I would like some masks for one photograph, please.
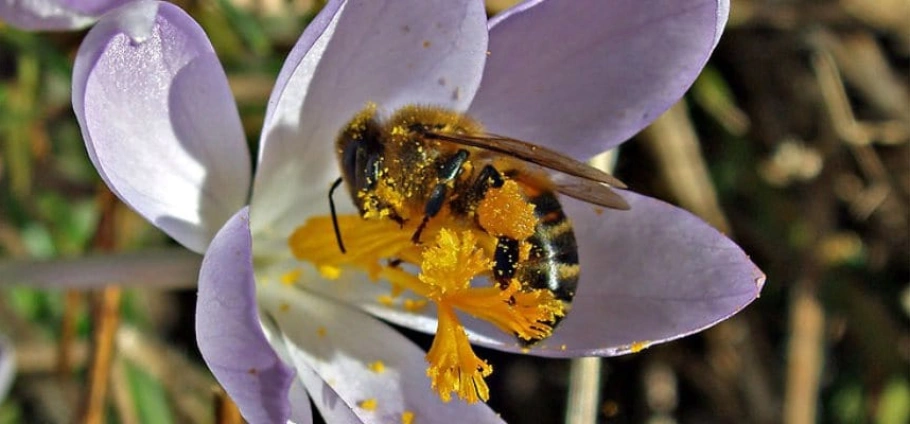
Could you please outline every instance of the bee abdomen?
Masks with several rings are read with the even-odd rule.
[[[554,193],[544,191],[528,200],[534,205],[538,223],[534,234],[526,240],[531,244],[530,256],[525,260],[519,262],[519,241],[505,237],[500,237],[497,245],[495,257],[494,276],[501,284],[507,284],[510,279],[514,277],[531,288],[551,290],[556,298],[568,302],[572,300],[577,286],[579,275],[579,263],[577,245],[571,224],[565,215]]]

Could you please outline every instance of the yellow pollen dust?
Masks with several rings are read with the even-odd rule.
[[[494,236],[506,236],[516,240],[523,240],[533,235],[538,221],[534,213],[534,205],[528,202],[525,198],[518,183],[512,180],[508,180],[499,188],[490,188],[486,193],[484,198],[478,206],[476,212],[481,227]]]
[[[323,266],[319,266],[318,270],[321,276],[329,280],[336,280],[340,277],[341,273],[341,269],[338,267],[327,265]]]
[[[637,353],[649,347],[650,343],[651,342],[645,341],[638,341],[640,342],[635,342],[630,345],[630,352],[635,353]]]
[[[406,410],[402,413],[401,418],[401,424],[413,424],[415,415],[414,412]]]
[[[385,370],[385,366],[383,362],[378,360],[368,364],[368,368],[373,372],[379,374],[383,373]]]
[[[287,285],[292,285],[298,281],[303,271],[299,269],[295,269],[285,273],[281,275],[280,280],[282,284]]]
[[[363,409],[369,411],[375,411],[378,405],[378,401],[374,398],[370,398],[362,401],[358,403],[358,406]]]

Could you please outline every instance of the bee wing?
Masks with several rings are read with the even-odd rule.
[[[588,188],[573,192],[598,191],[594,189],[594,185],[606,188],[615,197],[620,197],[602,184],[620,188],[628,187],[612,175],[558,152],[520,140],[491,134],[480,135],[446,134],[428,132],[424,134],[427,138],[475,147],[507,155],[548,169],[557,171],[577,178],[581,181],[588,181],[595,184],[579,184]],[[564,194],[594,203],[586,198],[577,197],[565,192]],[[595,196],[596,199],[603,196]]]
[[[608,186],[600,182],[573,176],[565,176],[565,178],[554,178],[555,189],[558,193],[593,204],[619,210],[629,210],[630,206],[623,198]]]

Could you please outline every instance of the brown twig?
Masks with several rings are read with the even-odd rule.
[[[783,422],[787,424],[811,424],[817,422],[816,406],[818,402],[821,366],[824,362],[821,349],[823,342],[825,319],[821,304],[810,286],[814,285],[812,281],[801,280],[797,282],[790,308],[790,335],[787,353],[788,362],[787,368],[785,401],[783,407]]]
[[[235,403],[230,398],[222,388],[218,387],[215,390],[214,404],[215,410],[215,420],[216,424],[242,424],[242,418],[239,410]]]
[[[698,215],[723,232],[729,234],[729,223],[720,208],[715,190],[707,170],[707,166],[701,154],[698,139],[684,102],[679,102],[659,118],[641,134],[645,144],[657,162],[664,181],[680,205]]]
[[[67,290],[65,294],[63,313],[61,321],[61,332],[58,344],[57,367],[57,371],[61,378],[72,374],[72,366],[73,360],[72,355],[73,347],[76,341],[76,325],[78,317],[83,301],[82,294],[74,290]]]
[[[111,372],[112,361],[115,348],[115,337],[119,323],[119,312],[121,293],[121,288],[114,286],[103,289],[95,298],[95,322],[92,341],[93,345],[87,389],[84,404],[83,422],[87,424],[100,424],[104,422],[105,410],[105,403]]]
[[[114,286],[109,286],[93,296],[92,306],[94,323],[88,385],[82,405],[82,422],[88,424],[100,424],[104,422],[106,398],[115,348],[115,338],[120,319],[120,310],[121,288]],[[109,190],[103,188],[99,195],[102,213],[94,242],[96,247],[102,250],[111,250],[115,249],[114,224],[114,217],[117,200]]]

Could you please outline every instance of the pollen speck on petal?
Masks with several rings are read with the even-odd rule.
[[[368,368],[375,373],[380,374],[384,372],[385,370],[385,365],[382,361],[378,360],[368,364]]]
[[[358,403],[358,407],[359,407],[365,410],[371,411],[375,411],[378,406],[378,401],[374,398],[370,398],[362,401]]]
[[[280,280],[282,284],[287,285],[292,285],[296,283],[299,279],[302,273],[302,269],[296,268],[281,275]]]
[[[414,412],[405,410],[402,414],[401,417],[401,424],[413,424],[415,415]]]
[[[651,343],[652,342],[646,341],[637,341],[639,342],[632,343],[630,346],[630,352],[635,353],[639,352],[649,347]]]

